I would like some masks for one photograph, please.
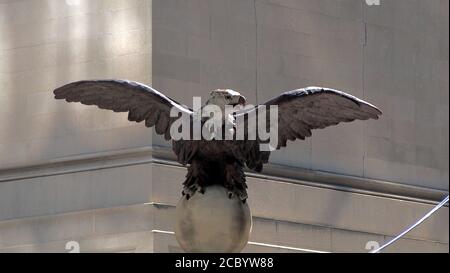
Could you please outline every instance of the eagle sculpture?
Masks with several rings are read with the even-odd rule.
[[[163,135],[166,140],[172,140],[172,148],[177,157],[178,162],[184,165],[188,165],[187,174],[182,193],[188,199],[198,192],[204,193],[208,185],[219,184],[228,189],[229,198],[236,196],[245,203],[247,197],[247,188],[244,170],[245,166],[254,171],[261,172],[264,164],[269,160],[270,150],[261,150],[260,145],[263,141],[258,137],[250,140],[247,129],[243,139],[238,140],[214,139],[174,139],[171,135],[171,127],[177,118],[170,115],[172,107],[182,114],[189,117],[192,123],[196,112],[148,86],[137,82],[122,80],[98,80],[94,81],[79,81],[68,84],[54,90],[55,99],[64,99],[68,102],[79,102],[86,105],[95,105],[102,109],[107,109],[116,112],[128,112],[128,121],[144,122],[147,127],[154,126],[157,134]],[[270,106],[277,106],[278,112],[278,142],[273,149],[279,149],[286,146],[287,140],[304,139],[311,136],[311,130],[328,127],[343,122],[350,122],[356,120],[377,119],[382,113],[378,108],[360,99],[340,91],[319,87],[309,87],[286,92],[254,108],[246,109],[246,99],[238,92],[226,89],[220,89],[212,91],[205,105],[217,105],[222,109],[226,106],[242,106],[241,110],[232,112],[223,118],[235,128],[243,122],[247,125],[251,114],[258,115],[257,108],[266,108],[270,110]],[[201,118],[201,124],[205,123],[207,119]],[[270,126],[269,121],[266,126]]]

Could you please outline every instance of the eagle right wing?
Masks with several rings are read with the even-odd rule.
[[[277,148],[285,147],[288,140],[303,139],[311,136],[311,130],[316,129],[321,129],[338,124],[342,122],[350,122],[357,120],[378,119],[382,113],[378,108],[371,104],[347,93],[329,88],[315,87],[309,87],[283,93],[279,96],[264,103],[265,106],[277,105],[279,113],[278,122],[279,140]]]

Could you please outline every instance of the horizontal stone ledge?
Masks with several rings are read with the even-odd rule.
[[[0,182],[5,182],[10,181],[27,179],[71,173],[89,171],[133,165],[141,164],[152,163],[152,147],[140,147],[138,148],[134,148],[79,155],[57,158],[51,160],[33,163],[33,164],[0,169]]]
[[[312,186],[299,183],[288,183],[281,181],[252,177],[247,177],[248,201],[254,216],[285,221],[371,233],[395,236],[425,215],[434,206],[421,202],[407,201],[390,198]],[[185,170],[181,168],[162,164],[154,164],[153,168],[152,201],[176,205],[181,196],[180,192],[181,188],[179,181],[183,181]],[[437,241],[448,242],[448,207],[443,207],[435,213],[432,217],[408,234],[412,238]],[[156,175],[164,172],[163,176]]]
[[[154,206],[150,204],[139,204],[135,205],[120,206],[108,208],[92,209],[61,213],[52,215],[36,216],[0,221],[0,249],[17,246],[36,245],[44,244],[55,241],[83,240],[89,238],[119,234],[129,234],[135,232],[143,232],[153,230],[154,221],[153,214]]]
[[[55,215],[0,221],[0,252],[28,252],[32,251],[57,252],[64,252],[66,243],[73,240],[79,242],[84,252],[92,252],[153,251],[153,233],[165,233],[172,234],[175,214],[174,206],[160,203],[147,203],[141,204],[101,209],[88,210]],[[366,242],[373,241],[381,244],[392,238],[385,235],[285,221],[253,216],[253,229],[249,244],[245,251],[252,252],[367,252],[365,248]],[[400,240],[386,250],[386,252],[448,252],[448,243],[417,239],[406,237]],[[166,248],[171,245],[169,241],[164,241],[167,245],[156,242],[154,251],[161,252],[161,248],[172,253],[178,245],[172,245],[172,251]]]
[[[102,235],[96,235],[88,237],[78,238],[72,238],[65,240],[61,240],[35,243],[33,244],[16,245],[5,247],[0,247],[0,253],[65,253],[69,252],[71,242],[78,244],[80,253],[120,253],[153,252],[153,235],[151,231],[144,231],[140,232],[133,232]]]
[[[392,237],[382,234],[346,229],[294,222],[284,220],[267,218],[253,215],[253,226],[250,241],[282,246],[287,249],[288,248],[308,249],[321,252],[369,252],[366,249],[366,244],[371,241],[376,242],[381,245],[389,241]],[[387,248],[382,252],[448,252],[448,242],[444,241],[435,241],[417,238],[414,235],[408,234],[396,242],[396,246]],[[175,220],[175,206],[166,204],[153,203],[155,216],[155,228],[159,230],[172,230]]]
[[[345,175],[321,171],[304,169],[270,163],[265,165],[262,173],[256,173],[247,169],[246,174],[250,177],[260,178],[305,185],[365,194],[402,200],[412,201],[430,204],[438,204],[449,192],[444,190],[421,187],[394,182]],[[154,147],[143,147],[72,156],[50,160],[43,162],[37,162],[32,165],[17,166],[0,170],[0,182],[10,181],[77,172],[87,171],[131,165],[151,163],[183,167],[176,162],[175,156],[169,147],[152,146]]]
[[[148,203],[128,206],[74,212],[48,216],[32,217],[12,220],[0,221],[0,252],[66,252],[66,244],[72,240],[79,244],[81,252],[153,252],[153,234],[173,234],[173,231],[162,231],[158,228],[163,223],[173,222],[175,219],[167,219],[175,215],[164,213],[156,213],[161,210],[173,212],[174,207],[163,204]],[[291,252],[323,252],[318,250],[298,248],[292,245],[281,245],[267,238],[248,243],[247,251],[268,252],[274,251]],[[159,249],[166,247],[160,244]],[[163,224],[164,228],[169,228]]]
[[[416,241],[414,240],[404,239],[399,241],[397,246],[386,250],[383,252],[390,253],[433,253],[448,252],[448,245],[444,245],[436,246],[435,243]],[[249,241],[245,248],[243,249],[242,253],[332,253],[330,252],[306,248],[292,247],[281,245],[264,243],[252,241]],[[168,252],[175,253],[181,253],[185,252],[178,246],[173,232],[161,230],[153,230],[154,251],[166,253]],[[338,250],[332,252],[342,253],[343,252],[369,252],[369,250],[361,251],[356,251],[348,248],[346,251]]]
[[[249,241],[245,248],[243,249],[242,253],[307,253],[323,253],[325,252],[315,250],[290,247],[278,245],[255,242]],[[184,253],[184,251],[179,247],[175,237],[174,232],[161,230],[153,230],[152,233],[153,233],[154,251],[160,253]]]

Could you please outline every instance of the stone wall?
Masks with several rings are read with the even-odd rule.
[[[274,153],[264,175],[249,174],[249,201],[255,218],[251,242],[244,251],[307,252],[366,252],[367,241],[385,242],[421,217],[448,191],[448,0],[381,0],[381,6],[368,6],[360,0],[0,0],[0,252],[64,252],[69,241],[79,242],[81,252],[180,252],[173,235],[174,207],[179,197],[185,169],[175,163],[167,150],[168,145],[141,124],[128,123],[126,114],[111,113],[91,107],[53,100],[52,89],[75,80],[101,78],[124,78],[146,83],[189,106],[196,95],[207,96],[212,89],[227,87],[241,92],[252,102],[261,102],[286,90],[312,85],[328,86],[352,93],[379,106],[385,112],[379,121],[356,122],[313,132],[313,138],[289,144],[288,148]],[[446,207],[387,251],[428,252],[448,252],[448,208]]]
[[[26,1],[0,1],[0,169],[13,168],[45,163],[60,157],[151,145],[151,133],[142,126],[127,122],[126,114],[116,114],[81,105],[64,103],[53,99],[52,90],[71,81],[99,78],[126,78],[151,84],[151,1],[115,1],[105,0],[79,1],[49,0],[41,1],[30,0]],[[79,5],[69,5],[65,3],[74,3]]]
[[[271,161],[279,164],[390,181],[432,188],[448,190],[449,173],[448,168],[448,110],[449,24],[448,1],[442,0],[383,0],[379,6],[367,6],[363,0],[196,0],[189,1],[168,0],[154,0],[153,5],[154,14],[153,23],[153,86],[188,105],[192,105],[192,96],[207,96],[214,88],[230,88],[241,92],[253,103],[261,103],[285,91],[308,86],[323,86],[343,90],[377,105],[384,113],[380,120],[374,121],[355,122],[313,132],[313,137],[301,142],[290,143],[286,149],[273,153]],[[159,140],[160,145],[168,145]]]

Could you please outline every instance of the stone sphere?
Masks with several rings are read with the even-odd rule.
[[[252,222],[251,213],[248,204],[243,202],[237,197],[228,198],[228,189],[218,185],[213,185],[206,188],[204,195],[197,191],[188,201],[184,195],[180,200],[176,208],[176,216],[175,233],[177,241],[183,250],[187,252],[213,252],[217,253],[232,252],[234,253],[239,252],[244,248],[248,241],[251,230]]]

